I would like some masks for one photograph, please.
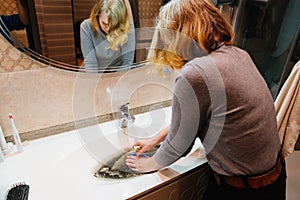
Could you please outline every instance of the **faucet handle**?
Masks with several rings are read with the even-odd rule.
[[[120,106],[120,110],[124,113],[128,113],[129,111],[128,107],[129,103],[129,102],[126,103]]]
[[[126,103],[122,105],[121,104],[120,109],[121,113],[119,123],[120,123],[120,127],[122,128],[126,128],[128,123],[128,121],[132,123],[134,123],[135,119],[136,118],[132,115],[130,115],[128,106],[129,104],[130,103]]]

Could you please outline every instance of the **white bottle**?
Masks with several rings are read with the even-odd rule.
[[[7,149],[8,147],[8,143],[7,145],[2,129],[0,125],[0,146],[3,151]]]
[[[15,144],[18,151],[19,152],[23,152],[23,148],[21,142],[20,135],[19,137],[19,132],[16,127],[14,122],[13,117],[11,113],[9,113],[9,118],[11,122],[11,126],[13,131],[13,135]]]

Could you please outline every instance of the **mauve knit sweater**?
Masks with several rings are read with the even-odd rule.
[[[165,166],[169,165],[187,153],[193,144],[196,137],[200,138],[206,150],[208,162],[212,169],[219,174],[228,175],[253,175],[262,173],[270,169],[275,165],[278,153],[280,149],[280,142],[277,130],[277,124],[274,106],[274,102],[269,90],[264,80],[247,52],[234,46],[224,46],[206,56],[193,59],[185,65],[176,80],[172,104],[172,117],[170,130],[165,140],[154,156],[159,165]]]

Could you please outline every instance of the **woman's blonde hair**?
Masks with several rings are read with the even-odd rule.
[[[173,69],[180,69],[187,61],[196,57],[203,56],[204,53],[210,53],[218,48],[221,44],[229,45],[233,44],[234,36],[233,28],[225,19],[217,8],[208,0],[173,0],[161,8],[158,20],[157,28],[158,34],[154,47],[154,55],[152,59],[154,63],[161,64],[159,67],[168,66]]]
[[[109,29],[107,38],[110,44],[110,48],[113,50],[118,50],[118,46],[123,46],[128,40],[128,35],[130,31],[130,23],[128,17],[127,9],[124,0],[97,0],[97,1],[92,10],[90,14],[91,21],[92,27],[96,36],[99,35],[100,28],[99,19],[101,13],[106,13],[108,17],[108,23]]]

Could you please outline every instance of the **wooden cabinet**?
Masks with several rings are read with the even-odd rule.
[[[178,176],[164,183],[133,197],[127,200],[160,200],[158,199],[165,200],[185,200],[202,199],[204,193],[206,189],[209,179],[208,171],[208,167],[207,163],[206,163],[192,170]]]

